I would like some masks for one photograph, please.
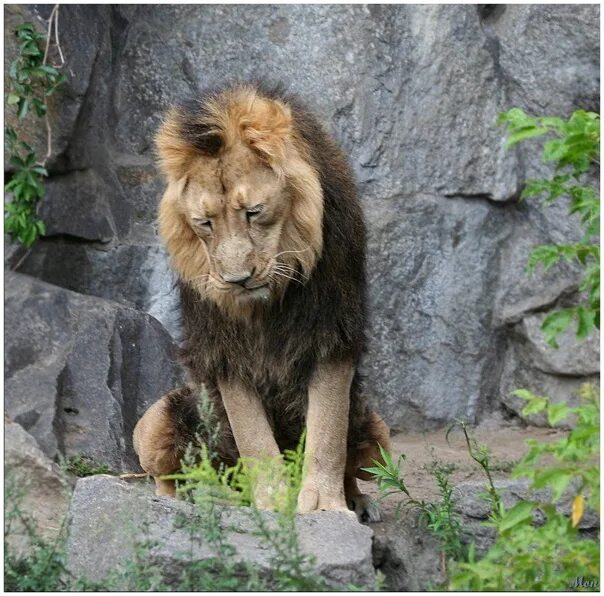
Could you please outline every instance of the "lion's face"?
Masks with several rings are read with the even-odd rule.
[[[253,90],[242,87],[197,106],[197,112],[171,111],[156,139],[162,167],[168,179],[168,187],[160,204],[159,229],[177,272],[203,296],[212,300],[234,315],[252,312],[247,307],[268,302],[280,296],[289,283],[303,284],[313,270],[322,248],[323,196],[317,173],[307,157],[308,149],[295,133],[291,114],[288,107],[278,102],[257,96]]]
[[[200,280],[207,295],[219,303],[227,294],[239,303],[254,300],[266,301],[278,294],[284,283],[292,279],[302,282],[300,271],[280,257],[284,224],[290,215],[292,198],[284,179],[262,161],[246,145],[240,144],[224,153],[221,160],[199,158],[192,163],[183,185],[180,203],[187,223],[200,241],[199,249],[207,254],[208,270]]]

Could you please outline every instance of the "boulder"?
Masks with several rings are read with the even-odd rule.
[[[20,274],[6,274],[5,310],[5,405],[7,413],[37,439],[43,452],[51,459],[61,455],[85,455],[116,470],[137,468],[137,459],[133,451],[131,434],[135,424],[148,406],[182,381],[182,374],[176,362],[176,347],[168,334],[153,317],[110,301],[77,294]]]
[[[156,568],[168,585],[176,585],[181,571],[186,565],[217,557],[216,547],[201,529],[190,530],[199,527],[201,511],[195,505],[167,497],[155,497],[149,484],[129,484],[109,476],[97,476],[78,480],[71,505],[67,560],[68,570],[77,577],[98,583],[134,556],[136,545],[147,543],[151,548],[145,555],[147,568]],[[370,589],[375,586],[375,574],[371,558],[372,530],[358,523],[354,516],[336,512],[322,512],[298,517],[296,521],[298,540],[303,552],[316,558],[315,570],[332,584],[341,588],[352,584]],[[271,546],[258,536],[258,524],[249,508],[216,506],[219,531],[234,550],[233,561],[249,564],[263,575],[272,570],[271,561],[275,554]],[[273,528],[276,514],[258,511],[263,523]]]
[[[365,362],[365,373],[370,394],[377,399],[379,410],[396,429],[435,428],[457,417],[474,419],[487,399],[496,393],[495,377],[492,373],[497,364],[498,352],[497,338],[492,333],[492,305],[489,298],[497,278],[498,264],[497,247],[508,232],[505,213],[491,208],[486,202],[462,198],[448,203],[432,196],[420,195],[402,202],[399,209],[394,201],[375,202],[370,213],[369,252],[369,277],[370,319],[368,356]]]
[[[420,518],[419,511],[415,509],[402,512],[400,516],[385,523],[371,524],[374,531],[374,564],[377,570],[384,575],[384,587],[390,591],[406,591],[415,592],[437,589],[447,579],[444,573],[442,549],[438,540],[426,527]]]
[[[11,556],[26,556],[32,545],[28,529],[23,524],[21,515],[31,523],[30,529],[39,537],[50,543],[59,539],[63,532],[63,525],[66,520],[73,487],[65,474],[40,449],[35,439],[18,424],[5,419],[4,431],[5,524],[5,549],[8,545]]]
[[[588,382],[598,385],[599,381],[599,356],[600,334],[596,329],[587,339],[580,341],[576,339],[576,332],[574,324],[556,339],[559,345],[558,349],[553,348],[546,343],[540,327],[547,313],[536,313],[525,317],[513,327],[504,361],[501,388],[501,400],[507,409],[532,424],[540,426],[548,426],[547,416],[542,412],[526,416],[521,413],[527,402],[511,394],[515,389],[524,388],[536,394],[549,397],[552,403],[566,402],[571,408],[579,405],[578,391],[581,385]],[[574,423],[570,417],[559,422],[556,426],[569,427]]]

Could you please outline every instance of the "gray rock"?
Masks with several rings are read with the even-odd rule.
[[[579,405],[578,391],[581,385],[589,382],[597,385],[599,381],[599,331],[595,331],[585,340],[579,342],[576,338],[574,325],[558,338],[559,349],[552,348],[545,342],[540,326],[547,313],[541,313],[526,316],[522,321],[514,326],[508,340],[508,347],[504,360],[501,387],[501,399],[506,408],[533,425],[548,426],[547,416],[542,412],[525,416],[521,412],[527,402],[511,394],[517,388],[527,389],[538,395],[548,396],[552,403],[566,402],[573,407]],[[570,417],[559,422],[556,426],[567,427],[574,425],[574,418]]]
[[[498,364],[497,337],[492,334],[492,306],[490,299],[498,274],[498,245],[508,233],[505,213],[492,209],[486,201],[463,199],[448,202],[432,196],[420,195],[375,202],[370,213],[369,289],[370,305],[369,356],[366,361],[367,385],[389,423],[398,429],[413,429],[439,426],[456,417],[474,419],[484,404],[495,397]]]
[[[76,576],[99,582],[112,570],[128,560],[133,555],[136,542],[149,541],[153,544],[147,559],[149,564],[158,568],[167,583],[176,582],[180,571],[189,562],[205,560],[216,556],[216,550],[203,536],[197,535],[192,539],[190,528],[199,512],[194,505],[166,497],[154,497],[150,485],[130,484],[108,476],[98,476],[78,480],[71,507],[68,546],[68,568]],[[376,584],[371,555],[371,530],[359,524],[354,517],[334,512],[323,512],[299,517],[296,521],[299,542],[304,552],[316,557],[316,570],[334,585],[342,587],[351,584],[371,588]],[[220,523],[228,543],[235,549],[234,560],[249,563],[263,574],[271,570],[272,547],[253,534],[257,525],[249,508],[218,507]],[[275,522],[274,513],[258,513],[269,527]]]
[[[437,588],[446,580],[443,570],[443,560],[440,543],[421,521],[417,510],[410,510],[401,515],[400,519],[385,523],[373,524],[374,536],[374,564],[377,570],[384,574],[385,580],[385,588],[391,591],[424,591]]]
[[[62,532],[63,525],[66,520],[71,496],[72,486],[65,474],[41,451],[35,439],[16,423],[5,420],[4,429],[5,525],[5,540],[12,556],[26,556],[32,545],[30,536],[19,517],[12,517],[11,512],[19,511],[31,521],[38,536],[51,543],[58,539]]]
[[[5,405],[7,413],[34,436],[47,456],[79,454],[85,455],[116,470],[139,468],[132,446],[131,433],[138,419],[150,404],[181,382],[181,372],[176,362],[176,347],[161,325],[150,316],[102,299],[82,296],[23,275],[11,273],[6,275],[5,310]]]
[[[506,5],[504,10],[486,19],[499,43],[499,65],[507,83],[506,89],[510,105],[522,105],[533,113],[551,113],[566,114],[571,106],[580,104],[586,109],[599,111],[599,77],[594,75],[595,56],[599,49],[599,36],[597,26],[600,16],[598,5],[582,5],[579,10],[570,5],[560,5],[554,11],[551,6],[534,4],[520,5]],[[557,93],[547,93],[551,89],[555,89]],[[580,31],[580,35],[571,34]]]
[[[69,176],[56,176],[51,178],[46,185],[46,194],[40,202],[39,213],[46,226],[47,236],[62,235],[74,236],[82,239],[106,242],[115,236],[112,212],[106,197],[110,191],[103,182],[93,170],[74,171]],[[68,202],[62,199],[69,197]]]
[[[160,321],[175,340],[179,340],[181,335],[180,306],[175,274],[171,270],[168,258],[162,246],[156,243],[147,244],[94,245],[66,239],[43,239],[38,242],[21,262],[18,271],[31,275],[53,284],[78,292],[112,300],[148,313]]]
[[[295,90],[303,93],[329,123],[343,125],[335,127],[370,195],[384,197],[403,192],[432,191],[450,195],[488,195],[500,201],[516,193],[515,155],[504,153],[501,136],[494,123],[504,98],[486,36],[482,33],[479,15],[474,6],[420,7],[317,6],[212,7],[201,12],[195,7],[140,7],[131,23],[117,82],[118,135],[127,151],[135,153],[148,152],[149,142],[159,122],[160,111],[175,98],[208,85],[241,78],[274,77],[275,73]],[[164,23],[171,22],[178,35],[169,34]]]
[[[600,334],[597,329],[584,341],[577,340],[575,326],[574,324],[556,340],[560,348],[553,348],[546,343],[541,327],[547,313],[528,315],[522,320],[520,333],[526,338],[531,347],[531,351],[534,355],[534,362],[543,372],[563,375],[578,376],[596,375],[599,371],[599,356]]]

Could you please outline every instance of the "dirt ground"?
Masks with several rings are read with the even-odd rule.
[[[423,432],[402,432],[393,434],[391,448],[395,461],[402,453],[407,457],[402,465],[403,476],[406,485],[413,497],[430,501],[439,501],[439,495],[435,480],[427,469],[434,460],[452,465],[453,470],[450,478],[453,486],[466,481],[486,481],[484,473],[478,464],[472,460],[468,452],[464,436],[461,429],[454,429],[446,440],[446,429]],[[507,425],[499,421],[485,423],[471,429],[471,434],[476,440],[479,446],[486,445],[491,455],[492,479],[500,479],[508,477],[511,470],[527,451],[526,440],[532,438],[544,443],[554,441],[564,436],[565,431],[556,429]],[[401,498],[397,495],[392,495],[379,502],[384,518],[390,517]],[[358,482],[362,491],[376,498],[378,494],[377,485],[372,482]]]

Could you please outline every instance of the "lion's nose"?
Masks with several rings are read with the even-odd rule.
[[[234,284],[243,285],[252,277],[254,270],[248,271],[229,274],[224,274],[223,278],[225,282]]]

